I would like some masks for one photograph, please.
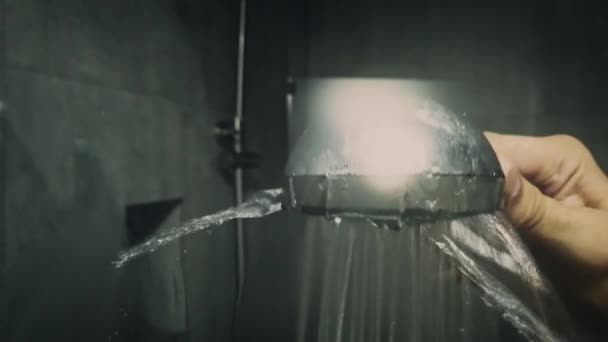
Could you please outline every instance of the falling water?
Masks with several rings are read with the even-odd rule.
[[[373,226],[365,220],[344,218],[339,225],[322,217],[300,217],[307,222],[302,266],[304,271],[300,287],[298,340],[333,341],[531,341],[547,342],[577,340],[569,318],[559,299],[539,270],[515,231],[501,213],[477,215],[451,220],[442,220],[415,226],[405,226],[398,232]]]
[[[540,272],[516,233],[501,214],[483,214],[458,219],[438,221],[414,226],[405,226],[397,232],[384,228],[364,219],[312,217],[302,216],[301,220],[313,222],[306,225],[302,274],[298,307],[298,341],[399,341],[442,340],[459,341],[500,340],[504,334],[500,321],[509,322],[526,340],[544,342],[574,340],[569,320],[559,300]],[[119,268],[135,257],[151,252],[181,237],[239,218],[259,218],[281,210],[280,199],[283,189],[259,191],[240,206],[195,219],[155,234],[144,242],[120,253],[114,265]],[[460,273],[470,280],[461,279]]]
[[[566,340],[565,327],[569,320],[555,293],[551,290],[550,285],[542,276],[535,264],[508,221],[500,214],[484,214],[451,221],[444,226],[428,225],[422,229],[433,242],[447,255],[451,258],[462,272],[481,289],[482,298],[487,305],[499,311],[504,319],[510,323],[524,336],[531,341],[544,341],[549,342]],[[552,319],[549,319],[547,310],[551,310]]]
[[[140,244],[119,253],[118,258],[113,264],[118,268],[134,258],[147,253],[153,252],[160,247],[165,245],[181,237],[197,232],[208,229],[234,219],[259,218],[269,215],[281,210],[281,206],[280,197],[283,192],[281,188],[259,191],[254,194],[246,201],[239,206],[227,209],[223,211],[191,220],[179,225],[158,232]]]
[[[353,249],[353,241],[352,237],[349,241],[346,260],[343,270],[344,274],[343,281],[341,288],[341,295],[339,298],[338,320],[337,324],[336,335],[335,341],[337,342],[342,340],[344,320],[344,316],[346,304],[348,290],[348,286],[350,282],[350,277]]]

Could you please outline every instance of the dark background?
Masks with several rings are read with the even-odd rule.
[[[183,201],[162,224],[166,225],[224,208],[234,203],[232,185],[217,169],[219,151],[211,131],[218,120],[234,117],[239,3],[225,0],[119,0],[97,1],[71,0],[0,0],[0,194],[0,341],[76,341],[137,340],[222,341],[232,337],[291,340],[294,294],[288,290],[294,274],[294,260],[288,256],[298,248],[298,238],[280,216],[250,223],[246,235],[247,284],[238,329],[232,329],[235,288],[235,235],[231,225],[212,234],[187,237],[163,257],[152,257],[116,272],[109,263],[118,250],[127,245],[126,206],[180,197]],[[457,81],[467,95],[468,115],[483,129],[534,135],[565,133],[575,135],[587,144],[605,170],[608,166],[606,74],[608,70],[608,18],[601,5],[578,1],[427,1],[251,0],[248,7],[245,80],[246,147],[262,154],[262,168],[245,173],[247,191],[278,185],[287,153],[284,91],[286,76],[361,76],[436,79]],[[148,284],[168,284],[157,288]]]

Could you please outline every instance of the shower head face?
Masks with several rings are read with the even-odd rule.
[[[460,118],[435,102],[428,89],[410,81],[367,79],[309,79],[297,83],[290,113],[291,118],[307,118],[307,128],[298,138],[293,148],[285,170],[287,179],[287,206],[311,214],[391,218],[414,217],[435,217],[439,215],[462,215],[494,211],[499,208],[504,177],[493,151],[484,136]]]

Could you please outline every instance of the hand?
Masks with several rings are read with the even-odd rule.
[[[505,187],[506,204],[505,212],[514,225],[521,229],[522,235],[536,247],[542,249],[543,259],[548,259],[556,271],[553,277],[576,293],[569,293],[601,309],[608,310],[608,179],[596,163],[588,150],[581,142],[569,136],[559,135],[539,138],[485,133],[495,151],[506,176]]]

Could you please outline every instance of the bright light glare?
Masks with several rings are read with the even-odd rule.
[[[412,94],[409,94],[396,84],[381,82],[366,81],[360,83],[356,82],[329,92],[331,99],[328,124],[345,139],[342,153],[349,160],[353,173],[368,175],[371,184],[380,190],[387,191],[403,185],[410,175],[422,172],[429,167],[430,139],[425,131],[413,124],[412,111],[416,110],[417,102]]]
[[[396,83],[369,80],[367,81],[351,81],[347,84],[343,84],[327,91],[329,101],[328,108],[328,114],[329,124],[333,127],[338,127],[350,129],[356,129],[370,124],[399,121],[406,117],[416,103],[411,95]]]
[[[412,174],[420,173],[427,169],[429,160],[427,139],[422,133],[405,127],[393,126],[385,124],[377,124],[362,133],[353,144],[350,156],[357,171],[367,175],[371,184],[381,190],[390,190],[403,185]]]

